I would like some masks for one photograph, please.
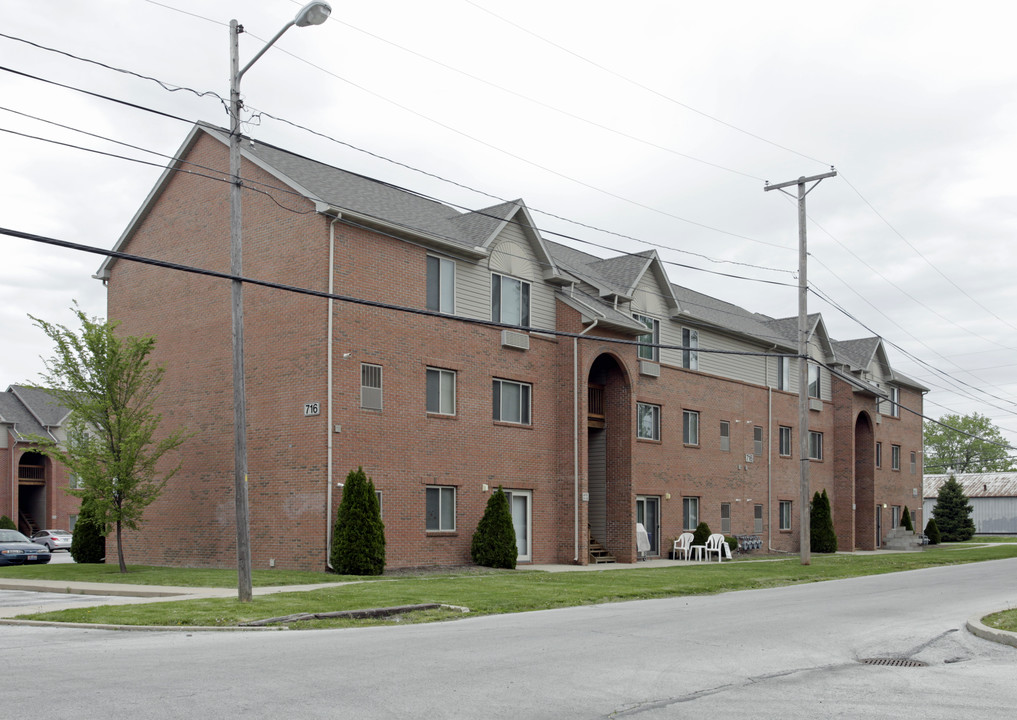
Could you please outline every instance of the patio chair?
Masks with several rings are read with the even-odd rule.
[[[710,554],[717,554],[718,562],[721,562],[723,550],[726,543],[724,535],[719,533],[711,534],[707,540],[704,553],[707,560],[709,559]]]
[[[674,559],[681,559],[690,560],[690,548],[693,538],[693,534],[687,532],[681,534],[674,542],[673,549]]]

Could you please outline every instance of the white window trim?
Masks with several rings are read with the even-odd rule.
[[[689,530],[693,531],[697,529],[700,519],[700,498],[697,496],[693,497],[687,496],[682,498],[682,520],[683,530]],[[687,511],[687,508],[694,508],[696,517],[692,518],[692,513]],[[687,524],[686,521],[687,518],[691,519],[691,523]]]
[[[636,339],[641,343],[648,343],[637,346],[637,356],[639,359],[657,362],[659,359],[659,349],[660,337],[659,320],[655,318],[637,313],[633,313],[633,318],[638,322],[646,326],[649,332],[641,335]]]
[[[430,485],[425,487],[425,526],[426,532],[456,532],[456,515],[457,489],[453,486]],[[428,493],[438,492],[438,510],[437,517],[438,527],[434,528],[427,527],[427,505],[426,500]],[[452,511],[451,515],[452,519],[452,527],[450,528],[441,526],[442,518],[442,500],[447,497],[446,490],[451,490]]]
[[[491,280],[491,313],[492,321],[523,327],[531,327],[532,321],[531,312],[532,290],[531,283],[521,279],[499,273],[492,273]],[[515,318],[506,319],[503,314],[506,281],[519,284],[520,304],[520,316],[517,323]],[[497,309],[494,302],[495,292],[495,285],[497,285],[499,294]]]
[[[779,530],[784,531],[790,531],[792,528],[792,517],[793,505],[792,501],[786,500],[779,500]]]
[[[689,446],[699,446],[699,425],[700,415],[698,411],[690,410],[683,410],[683,444]]]
[[[457,373],[454,371],[430,366],[426,368],[425,378],[425,406],[426,412],[430,414],[452,416],[456,415]],[[427,406],[427,390],[430,380],[436,373],[438,380],[438,397],[439,409],[435,410]],[[451,382],[451,408],[446,408],[442,407],[444,394],[441,390],[445,387],[445,382]]]
[[[723,452],[730,452],[730,421],[720,421],[720,450]]]
[[[820,366],[809,362],[808,369],[808,382],[807,395],[811,398],[821,398],[822,392],[822,375]],[[815,388],[815,392],[813,395],[813,388]]]
[[[656,441],[660,441],[661,419],[661,409],[659,405],[641,402],[637,402],[637,408],[636,426],[638,439]],[[651,419],[650,435],[645,434],[642,420],[645,416],[646,411]]]
[[[812,460],[823,461],[823,432],[809,431],[809,459]]]
[[[425,279],[425,295],[428,288],[426,282],[430,280],[431,260],[437,261],[437,307],[432,307],[425,297],[425,306],[430,310],[447,314],[455,314],[456,294],[456,264],[454,260],[440,256],[427,254],[427,275]],[[445,278],[451,285],[451,307],[446,307],[443,298],[442,288]]]
[[[494,396],[494,387],[498,387],[498,403],[497,414],[494,413],[494,407],[492,404],[492,416],[495,422],[527,426],[532,424],[532,384],[504,379],[494,378],[492,389],[492,400]],[[514,386],[519,388],[520,398],[520,419],[506,419],[504,415],[505,404],[503,400],[505,386]]]
[[[900,471],[900,457],[901,445],[892,444],[891,447],[891,471]]]
[[[361,363],[361,408],[373,410],[382,410],[384,406],[383,397],[384,379],[383,366],[373,363]],[[377,369],[377,385],[364,385],[366,368]],[[376,394],[377,398],[375,403],[373,399],[369,401],[368,396]],[[375,392],[364,392],[366,391],[377,391]]]
[[[792,428],[789,426],[779,426],[778,439],[778,455],[781,457],[791,457],[792,453]],[[784,440],[786,435],[786,453],[785,451]]]
[[[682,368],[693,370],[698,370],[698,360],[699,334],[697,329],[682,327],[682,344],[683,348],[689,348],[682,350]]]
[[[791,388],[790,357],[777,357],[777,390],[790,391]]]

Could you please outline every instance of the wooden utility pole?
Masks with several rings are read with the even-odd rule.
[[[810,549],[810,527],[809,442],[808,349],[807,304],[807,235],[806,196],[821,180],[837,176],[837,171],[831,167],[831,172],[771,185],[768,181],[764,187],[764,191],[779,190],[792,197],[796,197],[783,188],[797,186],[799,236],[798,305],[799,407],[800,499],[799,505],[800,525],[800,556],[802,565],[811,565]]]

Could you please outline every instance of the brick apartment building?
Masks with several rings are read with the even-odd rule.
[[[71,476],[62,464],[32,450],[34,446],[27,438],[33,436],[48,438],[56,442],[63,442],[66,438],[64,426],[69,411],[52,396],[43,390],[11,384],[5,392],[0,393],[0,515],[6,515],[14,521],[20,531],[29,535],[40,529],[73,529],[81,501],[64,491],[71,486]]]
[[[471,536],[495,487],[509,490],[522,563],[587,563],[595,541],[622,563],[636,560],[636,521],[648,528],[653,554],[666,554],[674,537],[705,519],[716,532],[760,535],[764,548],[798,551],[797,358],[796,319],[772,319],[672,284],[654,251],[602,259],[542,238],[522,200],[466,213],[414,193],[244,139],[244,276],[344,296],[337,300],[249,284],[245,288],[245,336],[251,541],[254,567],[323,568],[330,529],[346,472],[362,465],[380,493],[389,567],[468,563]],[[167,367],[159,408],[167,426],[183,425],[195,434],[182,451],[183,468],[147,512],[144,530],[127,538],[128,554],[138,562],[229,566],[235,562],[230,293],[227,280],[110,258],[96,275],[108,285],[108,311],[125,333],[157,335],[156,360]],[[903,507],[921,508],[921,418],[924,387],[893,372],[879,338],[834,342],[819,315],[810,318],[810,487],[829,492],[840,548],[875,548]],[[116,245],[119,251],[224,272],[229,268],[228,137],[220,128],[196,125]]]

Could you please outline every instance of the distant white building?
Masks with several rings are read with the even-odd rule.
[[[973,509],[972,516],[977,534],[996,534],[1017,535],[1017,472],[960,473],[953,475],[961,485]],[[923,495],[923,518],[934,517],[933,511],[940,488],[949,478],[948,474],[926,474],[924,478]]]

